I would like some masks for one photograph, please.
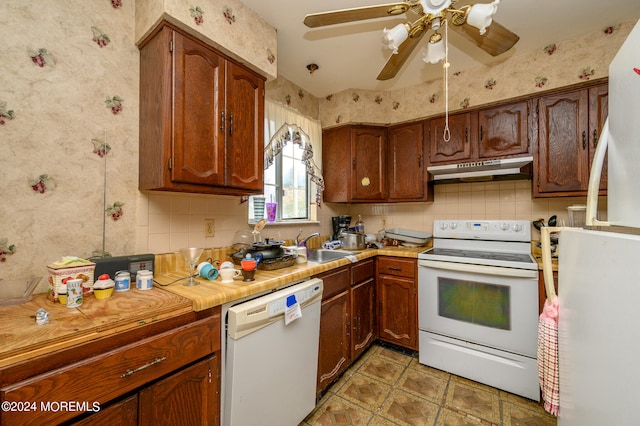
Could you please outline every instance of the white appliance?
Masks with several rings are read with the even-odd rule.
[[[529,221],[469,220],[435,220],[433,247],[418,256],[419,363],[443,370],[535,400],[539,400],[537,369],[538,266],[531,254],[531,229]]]
[[[635,229],[608,229],[625,233],[565,228],[560,228],[560,245],[558,273],[558,301],[559,391],[560,400],[558,424],[562,426],[617,425],[638,424],[637,406],[640,399],[640,391],[636,385],[640,380],[638,357],[640,347],[640,312],[637,307],[640,296],[640,284],[638,269],[638,257],[640,253],[640,236],[628,233],[640,231],[640,187],[637,182],[640,152],[640,21],[634,28],[610,65],[608,101],[609,117],[599,141],[598,151],[594,159],[587,206],[587,225],[605,225],[595,219],[598,186],[603,158],[608,142],[608,217],[611,224]],[[551,279],[550,269],[545,264],[545,278],[548,286]]]
[[[320,304],[324,284],[318,279],[312,279],[231,307],[227,310],[227,333],[224,363],[223,426],[298,425],[315,407],[319,342]],[[301,310],[296,313],[295,303]]]

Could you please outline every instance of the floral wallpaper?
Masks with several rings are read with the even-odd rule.
[[[46,265],[66,255],[89,256],[102,248],[103,227],[106,235],[106,249],[116,255],[133,252],[135,240],[132,236],[136,220],[138,137],[139,52],[134,42],[134,0],[106,0],[87,2],[79,0],[27,2],[23,0],[4,0],[0,6],[0,125],[0,279],[25,279],[32,274],[46,276]]]
[[[627,22],[604,28],[574,39],[562,40],[535,51],[515,55],[496,66],[463,71],[455,70],[455,64],[451,63],[451,72],[449,80],[449,109],[453,111],[529,94],[574,84],[584,81],[608,76],[608,65],[635,23]],[[382,123],[396,123],[441,114],[445,109],[444,82],[437,80],[400,90],[384,92],[350,89],[319,100],[319,115],[323,128],[350,122]]]

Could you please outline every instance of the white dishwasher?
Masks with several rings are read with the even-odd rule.
[[[225,366],[223,426],[246,426],[265,425],[296,426],[315,408],[319,335],[320,311],[323,283],[318,279],[312,279],[228,308]]]

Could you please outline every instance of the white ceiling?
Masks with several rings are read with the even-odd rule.
[[[381,44],[382,31],[404,21],[404,15],[310,29],[303,24],[305,14],[392,3],[392,0],[377,1],[373,0],[241,0],[243,4],[255,11],[278,31],[278,73],[319,98],[348,89],[393,90],[441,78],[442,74],[441,64],[428,65],[423,62],[421,51],[428,38],[424,36],[421,43],[395,78],[387,81],[377,81],[376,77],[392,52]],[[511,50],[500,56],[494,58],[454,32],[449,31],[451,70],[456,71],[499,62],[513,55],[544,47],[549,44],[640,18],[640,0],[502,0],[494,20],[519,35],[521,39]],[[311,75],[305,67],[311,63],[319,64],[319,69]],[[461,0],[457,5],[469,4],[473,1]],[[476,2],[487,3],[490,0],[480,0]]]

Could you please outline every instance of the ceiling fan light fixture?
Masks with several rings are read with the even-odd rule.
[[[435,15],[439,13],[443,10],[447,8],[451,5],[451,0],[419,0],[419,2],[422,7],[424,12],[430,14]]]
[[[471,7],[467,16],[467,23],[472,26],[478,28],[480,31],[481,36],[486,32],[486,28],[491,25],[493,16],[497,11],[498,4],[500,3],[500,0],[495,0],[491,3],[485,4],[476,4]]]
[[[402,23],[397,25],[390,30],[385,28],[383,32],[382,43],[388,48],[392,50],[394,54],[398,54],[398,47],[409,37],[410,24]]]
[[[440,35],[439,40],[433,42],[430,40],[425,49],[423,53],[423,61],[426,63],[436,64],[437,63],[445,58],[445,48],[444,43]]]

